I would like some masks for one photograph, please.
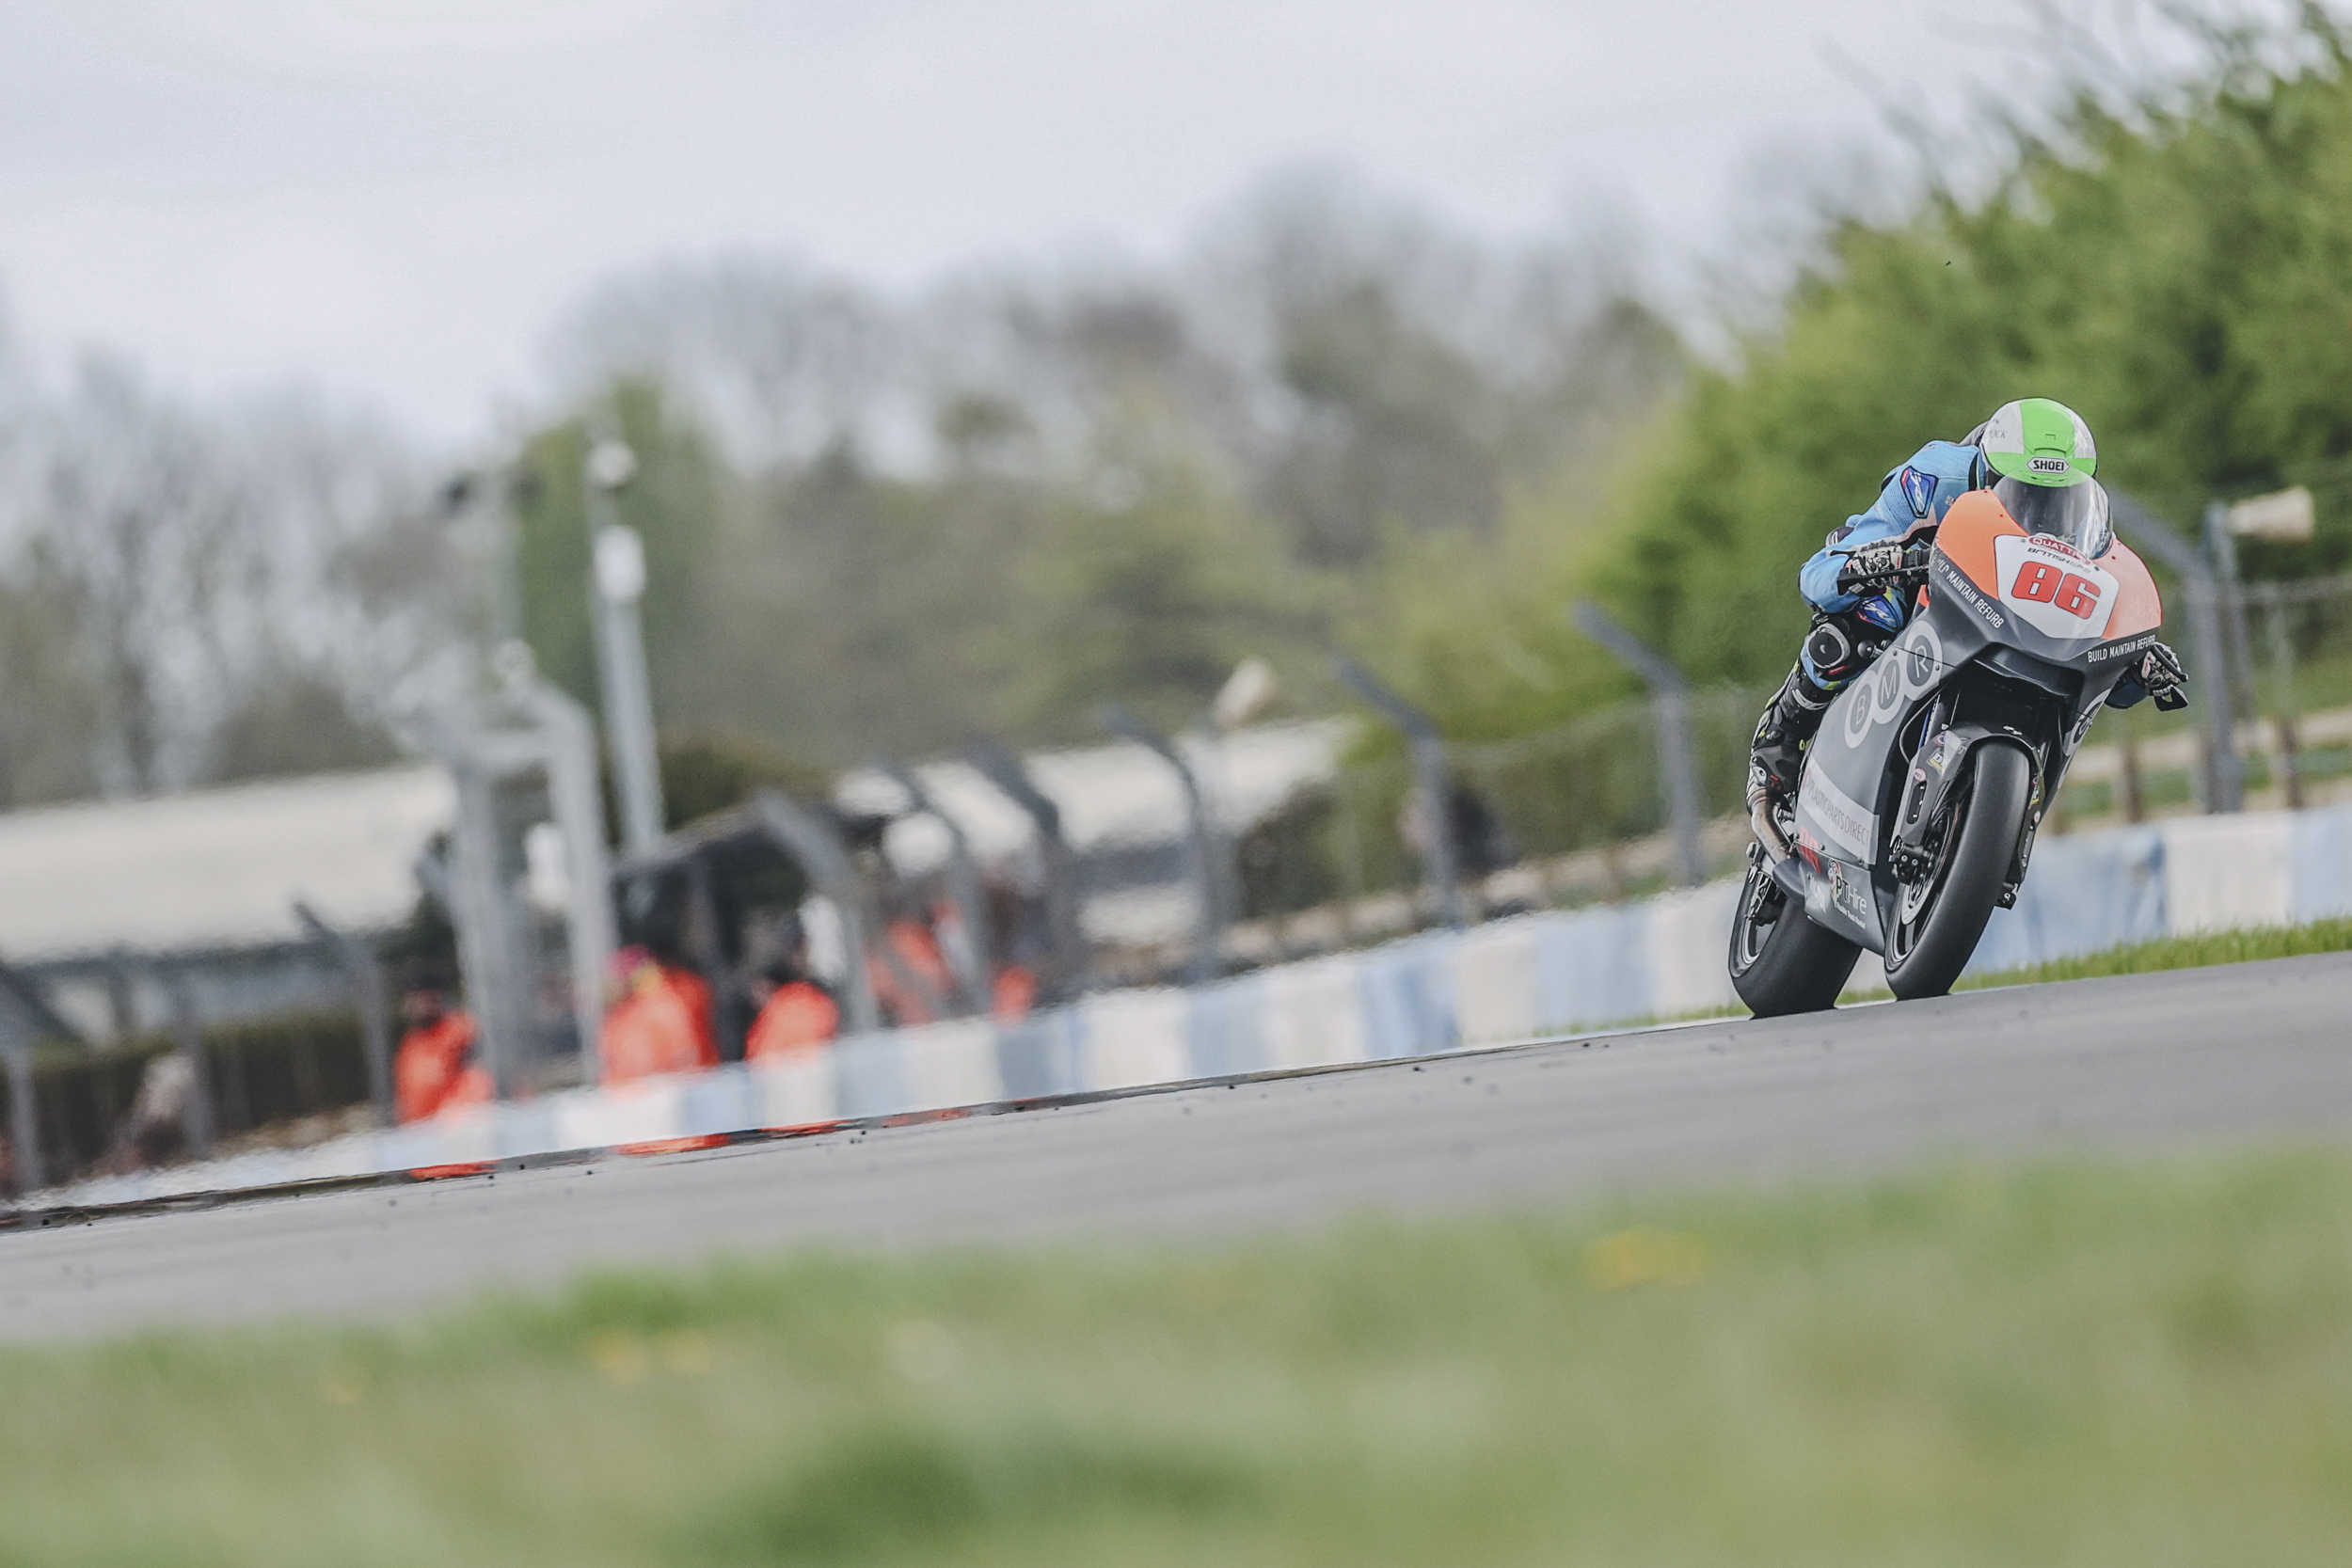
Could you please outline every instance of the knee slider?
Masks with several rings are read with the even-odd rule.
[[[1804,641],[1804,652],[1820,678],[1825,685],[1841,682],[1854,673],[1862,662],[1852,640],[1836,622],[1825,619],[1817,623]]]

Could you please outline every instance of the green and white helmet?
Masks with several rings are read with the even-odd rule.
[[[2052,487],[2069,487],[2092,479],[2096,469],[2096,445],[2088,424],[2074,410],[2051,399],[2030,398],[2006,404],[1987,420],[1977,442],[1995,474]]]
[[[2074,410],[2052,399],[2029,398],[2004,404],[1972,436],[1993,474],[1992,488],[2006,510],[2027,532],[2059,538],[2091,558],[2103,554],[2111,539],[2106,494],[2094,479],[2097,463],[2096,445],[2089,426]]]

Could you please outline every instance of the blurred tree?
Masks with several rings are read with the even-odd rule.
[[[804,800],[822,800],[829,794],[830,777],[826,771],[787,756],[762,742],[739,736],[712,734],[665,736],[659,750],[667,826],[676,828],[741,804],[762,789],[773,789]]]
[[[2078,97],[2051,137],[2018,142],[2008,178],[1975,203],[1940,192],[1912,219],[1888,227],[1849,219],[1830,230],[1820,261],[1795,287],[1775,332],[1749,341],[1736,368],[1706,373],[1651,455],[1624,512],[1625,541],[1599,578],[1630,624],[1651,627],[1691,673],[1766,683],[1782,673],[1805,619],[1794,573],[1828,530],[1870,499],[1883,472],[1929,437],[1957,438],[2005,400],[2054,396],[2078,408],[2100,436],[2101,476],[2191,524],[2207,496],[2268,490],[2352,458],[2352,359],[2339,351],[2352,304],[2352,106],[2344,35],[2323,13],[2309,9],[2290,36],[2215,35],[2204,85],[2119,108]],[[2328,492],[2317,543],[2247,552],[2255,571],[2333,567],[2352,555],[2352,518],[2341,485]]]
[[[659,388],[644,381],[623,380],[593,401],[637,458],[636,474],[612,499],[615,518],[638,531],[644,545],[647,578],[641,610],[657,714],[674,709],[703,648],[709,574],[725,569],[713,546],[721,527],[728,477],[716,452],[693,424],[671,410]],[[524,630],[543,673],[594,709],[599,698],[590,597],[590,541],[583,467],[591,425],[581,413],[543,430],[525,443],[514,507]]]
[[[354,716],[345,692],[315,672],[286,669],[260,681],[213,733],[210,780],[218,783],[385,766],[399,759],[398,744],[384,728]]]
[[[90,745],[100,705],[98,687],[75,634],[80,610],[76,586],[58,573],[51,552],[37,542],[16,572],[19,581],[0,581],[0,810],[78,799],[97,792],[96,754]]]

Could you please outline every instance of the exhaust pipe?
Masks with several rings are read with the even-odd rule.
[[[1789,857],[1791,847],[1773,818],[1764,788],[1759,784],[1751,787],[1747,797],[1752,831],[1772,864],[1776,864]]]

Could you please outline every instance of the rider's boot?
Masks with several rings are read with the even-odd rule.
[[[1787,800],[1796,788],[1804,750],[1814,736],[1834,693],[1814,683],[1801,663],[1793,668],[1760,719],[1753,739],[1748,798],[1751,808],[1767,798]]]

